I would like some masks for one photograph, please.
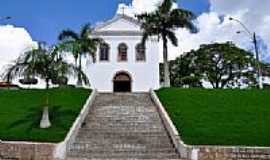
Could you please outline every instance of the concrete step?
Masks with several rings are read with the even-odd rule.
[[[115,106],[131,106],[132,103],[132,106],[148,106],[153,105],[149,100],[150,96],[148,93],[142,94],[112,94],[108,93],[110,94],[101,94],[97,97],[95,102],[94,105],[97,106],[104,106],[108,105]]]
[[[111,160],[115,159],[119,160],[124,159],[136,160],[151,159],[159,160],[179,159],[179,156],[176,151],[160,118],[156,108],[151,99],[149,94],[99,94],[93,104],[86,118],[84,123],[80,129],[74,143],[69,146],[68,155],[68,160],[99,159],[105,160],[103,159]]]
[[[151,125],[132,125],[134,124],[128,125],[118,125],[116,124],[112,126],[108,125],[99,125],[91,124],[87,127],[90,128],[87,130],[93,130],[105,132],[108,131],[114,132],[118,132],[128,130],[132,130],[136,131],[145,130],[150,132],[153,131],[158,132],[163,132],[164,130],[165,129],[161,126]],[[90,134],[92,133],[85,132],[83,133]]]
[[[69,155],[69,157],[81,158],[85,158],[94,159],[92,158],[99,159],[160,159],[164,160],[171,159],[177,159],[180,157],[175,153],[134,153],[132,154],[129,150],[128,152],[110,153],[106,152],[88,153],[82,152],[84,153],[79,153],[79,155],[76,151],[73,155],[72,151]]]
[[[146,144],[150,143],[151,144],[156,144],[163,143],[167,142],[170,143],[170,139],[166,136],[162,135],[163,136],[158,135],[144,136],[137,136],[133,134],[127,135],[129,134],[118,134],[120,135],[114,134],[115,135],[111,134],[111,135],[101,133],[99,134],[91,134],[93,135],[85,134],[79,134],[81,135],[77,136],[76,141],[84,143],[99,141],[101,142],[105,141],[109,141],[112,143],[117,142],[121,142],[123,141],[133,143],[137,143],[142,142]]]
[[[116,132],[112,132],[109,130],[101,132],[97,131],[92,131],[90,128],[91,134],[81,133],[85,131],[80,131],[80,133],[77,137],[78,138],[89,138],[87,139],[96,138],[101,138],[101,139],[105,137],[108,138],[113,138],[130,137],[145,137],[145,139],[148,139],[152,137],[160,138],[164,138],[164,136],[168,138],[166,132],[157,132],[151,131],[153,132],[141,131],[137,131],[132,132],[128,131],[119,132],[121,131]]]
[[[81,158],[83,157],[77,158],[69,157],[65,160],[164,160],[163,158],[159,159],[154,158],[156,159],[145,159],[131,158],[105,158],[107,159],[101,158]],[[187,160],[185,159],[180,159],[176,158],[178,159],[165,159],[168,160]]]
[[[118,142],[113,142],[104,140],[102,141],[89,141],[89,140],[86,142],[81,141],[79,142],[75,142],[70,148],[70,149],[87,150],[94,150],[98,149],[103,150],[107,149],[108,150],[113,150],[111,151],[122,149],[122,148],[128,150],[151,150],[165,150],[170,148],[172,151],[173,146],[172,144],[164,141],[163,143],[149,143],[147,144],[143,142],[126,142],[122,141]],[[111,142],[109,145],[108,142]]]
[[[78,152],[97,153],[101,152],[104,153],[104,152],[109,153],[117,153],[121,152],[140,153],[173,153],[177,152],[171,149],[172,146],[168,146],[166,149],[166,146],[159,148],[155,146],[152,147],[154,148],[143,146],[137,145],[123,144],[119,145],[115,144],[116,145],[105,146],[107,147],[98,146],[92,145],[94,146],[87,145],[89,146],[84,146],[80,145],[76,147],[69,149],[69,152],[73,152],[74,153]]]

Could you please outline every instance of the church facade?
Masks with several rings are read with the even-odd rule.
[[[104,43],[99,46],[96,56],[96,62],[94,63],[88,64],[87,71],[92,87],[96,89],[100,92],[146,92],[152,89],[158,89],[160,85],[159,81],[159,45],[157,39],[153,38],[147,41],[145,45],[141,45],[142,36],[142,32],[140,28],[140,23],[134,19],[125,15],[116,15],[114,18],[98,26],[94,29],[93,36],[104,39]]]

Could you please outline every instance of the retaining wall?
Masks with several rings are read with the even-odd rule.
[[[60,143],[43,143],[29,142],[1,141],[0,139],[0,160],[63,160],[65,159],[69,144],[73,143],[81,125],[86,117],[93,102],[96,96],[97,92],[95,89],[91,94],[89,98],[87,100],[76,120],[73,124],[64,141]]]
[[[190,160],[270,160],[270,147],[255,147],[235,146],[203,146],[187,145],[182,141],[179,133],[170,118],[164,107],[156,94],[152,89],[150,93],[152,99],[156,106],[162,120],[176,149],[182,158]]]
[[[232,147],[212,146],[199,146],[201,147],[196,147],[194,148],[198,151],[197,156],[199,160],[270,160],[270,148],[266,147]]]

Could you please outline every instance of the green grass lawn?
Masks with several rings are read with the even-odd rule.
[[[51,112],[52,119],[52,127],[49,129],[39,129],[39,121],[41,113],[41,109],[44,105],[46,92],[43,90],[19,90],[15,91],[9,90],[0,90],[0,140],[19,141],[27,141],[50,142],[58,142],[63,141],[73,123],[74,122],[90,94],[90,90],[83,89],[65,88],[57,89],[52,89],[49,91],[50,99]]]
[[[179,131],[183,140],[186,144],[199,145],[234,145],[257,146],[270,146],[270,91],[268,90],[261,91],[257,90],[213,90],[191,89],[182,89],[173,88],[169,89],[162,89],[156,92],[168,112],[175,125]]]

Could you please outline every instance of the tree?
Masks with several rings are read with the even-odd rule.
[[[186,28],[191,31],[195,31],[195,28],[193,24],[192,25],[193,14],[189,11],[182,9],[176,8],[178,9],[172,9],[174,0],[164,0],[162,4],[159,6],[157,10],[151,13],[146,13],[139,15],[137,15],[137,17],[142,23],[141,27],[143,31],[143,35],[142,42],[144,45],[148,38],[152,36],[157,36],[159,40],[161,38],[163,42],[163,49],[164,71],[164,82],[165,87],[170,87],[170,78],[168,58],[168,40],[175,46],[179,45],[178,44],[178,40],[174,32],[175,28]]]
[[[61,50],[64,50],[72,53],[74,57],[75,61],[75,62],[76,67],[78,63],[78,69],[82,70],[82,56],[90,55],[93,59],[95,62],[96,53],[97,49],[97,45],[101,43],[102,41],[101,39],[97,38],[90,38],[92,30],[90,24],[86,24],[80,29],[82,30],[78,33],[69,29],[63,30],[59,35],[58,39],[61,41],[59,45]],[[78,79],[77,84],[78,86],[82,86],[82,77],[81,73],[78,73]],[[79,63],[76,62],[79,60]]]
[[[202,87],[201,78],[200,74],[197,73],[190,65],[190,60],[189,60],[185,57],[182,55],[173,60],[171,60],[169,64],[170,64],[170,75],[171,85],[174,87],[194,87],[199,88],[197,87]],[[163,65],[160,66],[163,67]],[[163,74],[163,72],[160,73]],[[162,72],[162,69],[161,70]],[[161,76],[162,78],[162,75]]]
[[[14,64],[9,66],[5,72],[4,79],[9,79],[9,81],[16,77],[22,76],[27,77],[31,76],[34,77],[38,77],[45,80],[46,84],[46,96],[45,105],[43,108],[43,114],[42,119],[40,123],[40,128],[48,128],[51,126],[49,118],[49,95],[50,81],[57,80],[61,79],[61,78],[73,75],[80,73],[83,81],[87,84],[89,83],[87,76],[83,73],[81,69],[75,66],[64,61],[59,52],[59,48],[56,46],[49,49],[39,44],[38,48],[26,52],[18,58]]]
[[[199,75],[207,81],[209,81],[213,87],[217,89],[220,88],[225,88],[225,87],[229,88],[238,86],[242,86],[244,84],[249,85],[256,85],[255,70],[256,61],[253,57],[252,53],[244,50],[237,47],[231,42],[225,43],[217,43],[205,45],[201,45],[200,49],[191,51],[185,54],[183,57],[189,63],[189,67],[194,73],[194,75]]]

